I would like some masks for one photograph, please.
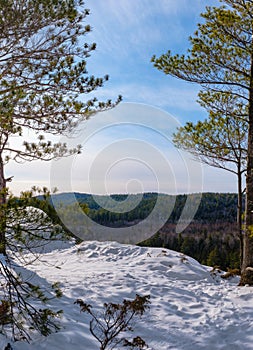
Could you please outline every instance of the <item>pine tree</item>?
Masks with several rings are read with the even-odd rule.
[[[191,122],[187,122],[185,126],[178,128],[177,133],[174,134],[173,143],[179,148],[186,150],[195,156],[197,160],[213,167],[223,169],[236,175],[237,177],[238,201],[237,215],[238,231],[238,236],[240,240],[241,248],[241,266],[243,258],[243,227],[242,223],[243,209],[243,198],[242,177],[246,170],[247,146],[247,122],[234,116],[234,114],[230,116],[231,110],[226,116],[220,115],[220,108],[217,112],[217,100],[216,101],[216,107],[212,106],[216,112],[213,114],[213,109],[209,111],[209,118],[203,121],[199,121],[195,124]],[[229,107],[224,100],[218,101],[218,105],[222,108]],[[219,95],[216,94],[216,98],[219,99]]]
[[[94,96],[94,92],[108,80],[108,76],[100,77],[89,76],[87,70],[87,60],[96,47],[95,43],[87,44],[84,37],[91,31],[91,27],[84,22],[89,14],[82,0],[0,0],[0,254],[1,284],[0,301],[4,306],[8,306],[8,319],[11,325],[8,329],[12,331],[13,339],[29,337],[27,324],[47,336],[55,327],[51,319],[60,313],[47,309],[35,309],[32,301],[38,299],[44,302],[53,296],[42,292],[40,288],[23,279],[22,275],[15,270],[16,262],[23,258],[23,251],[33,247],[41,237],[46,242],[56,237],[60,232],[53,212],[49,212],[54,221],[52,223],[44,211],[30,207],[33,195],[39,194],[36,188],[22,195],[21,198],[13,198],[8,192],[7,183],[12,179],[5,176],[5,167],[11,160],[17,163],[36,160],[49,161],[56,158],[80,153],[81,149],[79,145],[70,150],[65,143],[53,143],[52,136],[67,134],[81,122],[86,120],[97,112],[113,107],[120,99],[114,103],[110,101],[100,102]],[[36,134],[37,140],[26,140],[25,135],[28,130]],[[14,137],[24,141],[18,147],[13,141]],[[2,333],[7,323],[0,321]],[[60,294],[59,288],[54,288],[57,298]],[[47,196],[47,190],[43,189],[43,196]]]
[[[204,22],[198,25],[198,29],[190,39],[191,46],[187,55],[172,55],[170,51],[159,58],[153,57],[154,65],[165,73],[183,80],[196,83],[200,85],[203,93],[217,93],[221,96],[232,96],[235,100],[234,110],[240,111],[242,106],[247,115],[238,117],[248,122],[248,131],[246,185],[246,202],[245,225],[241,284],[248,284],[253,285],[253,170],[253,58],[253,26],[252,22],[253,4],[253,0],[221,0],[222,5],[219,7],[207,7],[205,13],[201,14]]]

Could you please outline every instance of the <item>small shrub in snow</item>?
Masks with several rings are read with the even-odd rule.
[[[228,279],[236,276],[240,276],[241,273],[239,269],[228,269],[228,270],[225,274],[221,275],[221,278],[226,279]]]
[[[6,300],[0,300],[1,304],[0,305],[0,325],[2,326],[11,322],[11,306],[10,301]]]
[[[188,260],[186,256],[185,255],[181,255],[180,258],[180,262],[183,263],[188,263]]]
[[[133,321],[136,316],[141,317],[149,306],[150,302],[150,296],[141,296],[137,294],[134,300],[124,300],[122,304],[109,303],[105,303],[103,311],[99,314],[92,311],[92,305],[86,304],[83,300],[79,299],[74,303],[79,305],[82,312],[88,313],[92,318],[90,322],[90,331],[100,344],[100,350],[113,349],[117,346],[127,347],[131,349],[144,349],[148,346],[143,339],[138,336],[130,341],[124,337],[120,336],[127,331],[133,331]]]
[[[243,275],[242,277],[241,275],[241,279],[239,285],[240,286],[245,286],[245,285],[249,286],[253,286],[253,275],[252,271],[253,272],[251,267],[247,267]]]

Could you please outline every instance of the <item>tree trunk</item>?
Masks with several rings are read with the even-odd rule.
[[[6,199],[6,181],[4,175],[4,165],[1,156],[0,157],[0,254],[2,254],[6,255],[6,215],[5,211]]]
[[[237,216],[237,221],[238,229],[240,244],[240,267],[242,270],[243,258],[243,237],[242,218],[242,208],[243,204],[242,185],[242,175],[240,161],[238,164],[237,178],[238,180],[238,197]]]
[[[251,78],[249,96],[249,115],[248,138],[248,146],[246,184],[246,201],[245,216],[246,214],[245,223],[245,227],[243,243],[243,258],[241,279],[239,285],[248,285],[253,286],[253,57],[252,55],[251,68]]]

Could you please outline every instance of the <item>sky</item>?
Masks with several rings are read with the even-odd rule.
[[[94,94],[99,100],[116,99],[119,94],[123,96],[123,102],[114,109],[99,114],[79,126],[77,136],[64,139],[60,136],[56,141],[67,141],[71,147],[79,143],[83,146],[82,155],[49,163],[35,162],[18,166],[10,164],[7,169],[8,176],[14,175],[14,180],[9,187],[15,192],[29,188],[34,184],[51,188],[57,187],[60,192],[73,191],[102,194],[107,193],[128,193],[156,191],[174,194],[200,192],[236,192],[236,177],[225,171],[201,165],[189,155],[178,150],[172,145],[172,135],[176,128],[183,125],[188,121],[196,121],[205,118],[205,112],[196,102],[198,86],[180,81],[168,76],[154,68],[150,60],[153,55],[159,56],[169,50],[175,53],[185,53],[189,45],[188,37],[194,33],[201,19],[199,15],[206,7],[219,4],[217,0],[106,0],[86,0],[85,7],[91,9],[86,21],[92,26],[92,31],[83,40],[89,43],[96,42],[98,48],[91,55],[87,64],[88,73],[97,76],[109,74],[110,80]],[[85,98],[91,98],[88,94]]]

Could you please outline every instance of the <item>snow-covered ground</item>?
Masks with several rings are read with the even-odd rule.
[[[23,342],[12,343],[13,350],[59,350],[63,349],[80,350],[92,350],[99,349],[99,345],[89,332],[89,316],[80,312],[80,307],[74,303],[79,297],[99,310],[105,302],[113,302],[120,303],[125,299],[134,299],[136,293],[151,296],[150,310],[146,311],[142,319],[135,326],[136,333],[144,339],[152,350],[184,349],[189,350],[243,349],[241,350],[253,349],[253,288],[247,287],[237,287],[238,280],[226,280],[213,276],[210,272],[210,267],[203,266],[193,259],[176,252],[160,248],[144,248],[112,242],[85,242],[80,245],[68,245],[43,254],[42,262],[36,261],[32,268],[34,272],[30,278],[39,279],[46,286],[48,282],[60,281],[63,294],[63,298],[53,300],[50,306],[56,310],[63,309],[64,313],[61,321],[61,330],[47,337],[35,336],[30,344]],[[0,340],[0,350],[7,344],[8,340],[1,335]]]

